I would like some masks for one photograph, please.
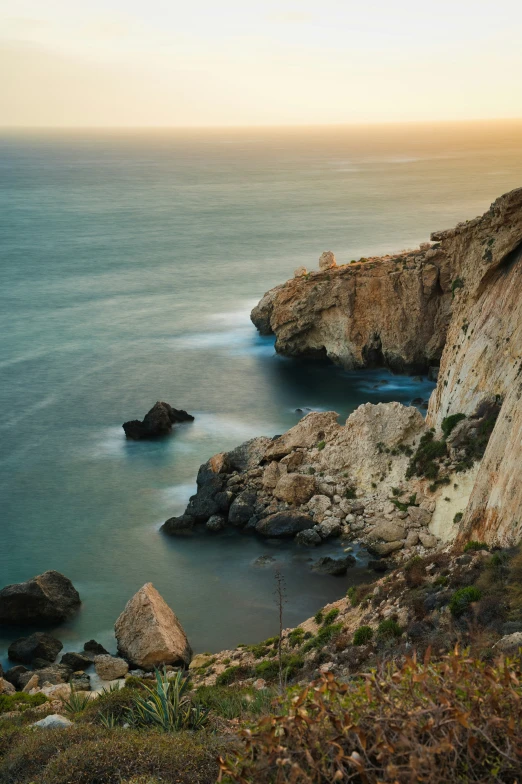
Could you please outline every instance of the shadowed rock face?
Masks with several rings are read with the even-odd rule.
[[[14,624],[53,623],[69,619],[77,610],[81,602],[80,597],[70,580],[60,573],[55,571],[48,571],[23,583],[8,585],[0,591],[0,622]]]

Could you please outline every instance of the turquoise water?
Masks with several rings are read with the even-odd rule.
[[[255,435],[280,433],[298,421],[297,406],[337,410],[344,418],[361,402],[427,397],[433,385],[379,371],[352,374],[320,363],[305,364],[275,356],[272,340],[258,337],[248,318],[249,310],[268,288],[288,278],[298,264],[313,267],[323,249],[334,249],[339,260],[415,246],[433,231],[483,212],[494,198],[522,182],[522,123],[503,125],[369,130],[146,133],[13,134],[0,136],[1,352],[0,490],[2,499],[0,585],[23,580],[52,567],[71,577],[85,601],[80,615],[56,631],[71,650],[90,636],[110,644],[113,623],[127,600],[145,581],[152,581],[178,614],[196,650],[213,650],[270,636],[278,625],[273,597],[273,570],[251,566],[257,556],[272,552],[287,579],[286,624],[297,624],[365,574],[362,568],[339,580],[311,574],[308,563],[289,545],[272,546],[251,537],[234,535],[168,540],[157,531],[164,519],[182,510],[194,487],[198,465],[211,455]],[[195,414],[195,423],[179,427],[173,437],[154,443],[126,443],[120,423],[143,415],[158,398]],[[1,629],[0,653],[16,631]]]

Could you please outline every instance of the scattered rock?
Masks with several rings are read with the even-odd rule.
[[[47,683],[51,685],[63,684],[67,684],[73,672],[71,668],[63,664],[54,664],[38,670],[39,681],[43,684]]]
[[[192,651],[180,622],[174,613],[151,583],[146,583],[130,600],[116,622],[115,629],[119,652],[133,665],[146,670],[165,664],[189,664],[192,656]]]
[[[332,503],[330,499],[327,495],[315,495],[308,501],[308,508],[316,521],[320,523],[322,522],[326,511],[331,508]]]
[[[418,532],[414,530],[410,530],[407,535],[405,542],[405,547],[410,548],[418,544],[419,540],[419,536]]]
[[[0,677],[0,695],[8,695],[16,693],[16,690],[12,683],[8,680]]]
[[[325,574],[336,576],[346,574],[348,568],[352,567],[356,564],[356,560],[352,555],[348,555],[337,559],[326,556],[319,559],[312,566],[313,570]]]
[[[25,582],[6,586],[0,592],[0,623],[11,624],[23,624],[60,622],[69,618],[76,612],[81,602],[80,597],[70,580],[60,573],[55,571],[48,571]]]
[[[262,536],[271,537],[281,537],[292,536],[306,529],[313,528],[314,522],[310,516],[297,511],[287,511],[272,514],[256,523],[256,532]]]
[[[493,647],[496,651],[500,651],[505,654],[516,654],[521,647],[522,649],[522,632],[515,632],[501,638]]]
[[[42,658],[49,662],[54,662],[63,645],[58,639],[48,634],[38,632],[26,637],[17,639],[8,647],[8,655],[11,660],[29,664],[36,658]]]
[[[228,518],[229,523],[234,526],[239,527],[245,526],[252,516],[253,516],[257,499],[256,493],[249,491],[244,491],[237,496],[230,507]]]
[[[193,421],[195,418],[183,410],[178,410],[173,408],[167,403],[158,401],[149,411],[142,421],[138,420],[134,420],[126,422],[122,426],[128,439],[135,440],[149,439],[170,434],[173,424],[184,422]]]
[[[432,514],[427,510],[423,508],[414,506],[409,506],[407,512],[408,510],[408,515],[413,524],[423,526],[427,526],[431,522]]]
[[[94,664],[97,675],[103,680],[109,681],[124,677],[127,673],[129,669],[128,663],[123,659],[118,657],[114,657],[109,654],[102,654],[95,657]]]
[[[313,476],[295,473],[288,473],[280,477],[274,490],[275,497],[290,504],[298,505],[307,503],[314,494],[316,486],[315,478]]]
[[[84,653],[94,656],[97,655],[106,654],[109,652],[100,644],[94,640],[88,640],[84,645]]]
[[[296,543],[306,546],[316,546],[322,543],[322,538],[316,530],[312,528],[313,529],[307,529],[298,533],[295,538]]]
[[[33,689],[38,688],[39,684],[39,676],[35,673],[31,673],[33,674],[28,673],[30,676],[27,681],[23,687],[23,692],[28,693]]]
[[[341,531],[341,526],[337,518],[331,518],[333,519],[328,519],[319,524],[316,528],[321,538],[324,539],[339,535]]]
[[[301,277],[307,274],[307,268],[304,266],[298,266],[294,271],[294,277]]]
[[[404,541],[396,541],[394,542],[385,542],[375,543],[368,546],[368,550],[372,553],[381,557],[385,557],[398,550],[402,549],[404,546]]]
[[[73,723],[65,717],[59,714],[52,714],[40,720],[30,726],[43,728],[48,729],[66,729],[72,727]]]
[[[81,653],[71,652],[66,652],[61,658],[61,663],[71,668],[74,672],[85,669],[91,665],[92,661],[91,657]]]
[[[395,523],[383,521],[374,526],[369,536],[369,541],[377,541],[381,540],[385,542],[393,542],[404,539],[406,536],[406,531],[404,526]]]
[[[91,689],[90,677],[87,673],[81,672],[77,672],[72,675],[70,680],[70,684],[72,689],[77,692],[82,691],[90,691]]]
[[[30,672],[27,668],[21,665],[18,665],[11,668],[4,673],[3,677],[15,687],[15,690],[19,690],[23,688],[24,683],[20,680],[23,675]]]
[[[436,537],[421,530],[418,535],[419,535],[419,539],[422,545],[426,548],[432,548],[436,546],[438,541]]]

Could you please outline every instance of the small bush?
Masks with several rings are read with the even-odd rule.
[[[245,688],[230,686],[200,686],[193,695],[193,703],[199,704],[210,712],[228,720],[262,715],[267,713],[275,695],[274,689],[267,688],[259,690],[251,687]]]
[[[22,692],[17,692],[16,694],[6,695],[4,694],[0,695],[0,714],[13,711],[24,711],[41,705],[48,701],[45,695],[41,693],[32,695]]]
[[[461,512],[459,512],[454,515],[453,522],[454,524],[458,524],[462,519],[463,517],[463,513]]]
[[[472,551],[489,550],[489,546],[485,543],[472,540],[465,544],[464,549],[463,547],[464,552]]]
[[[254,658],[258,659],[263,657],[267,655],[270,649],[264,643],[248,646],[247,650],[251,651],[254,657]]]
[[[89,703],[76,720],[80,722],[86,722],[101,725],[107,716],[112,716],[117,724],[124,724],[127,720],[127,712],[133,706],[135,698],[140,692],[139,690],[128,686],[127,682],[123,688],[103,693]]]
[[[328,612],[324,617],[323,621],[323,625],[326,626],[333,623],[338,616],[340,612],[338,608],[334,608]]]
[[[326,443],[324,440],[319,442],[318,441],[317,448],[320,451],[324,449],[326,445]]]
[[[357,495],[356,494],[356,490],[355,486],[351,485],[346,488],[344,495],[347,500],[351,500],[356,499]]]
[[[416,451],[412,457],[409,464],[406,476],[410,478],[416,475],[435,480],[438,476],[440,468],[436,461],[447,456],[447,446],[445,440],[439,441],[435,440],[433,432],[429,431],[421,437],[419,445]]]
[[[353,645],[359,646],[367,644],[371,640],[373,636],[373,632],[372,628],[366,625],[362,625],[355,632],[353,638]]]
[[[216,685],[221,686],[225,686],[233,683],[236,681],[244,679],[251,676],[251,669],[243,665],[236,665],[227,668],[216,677]]]
[[[304,666],[304,658],[296,653],[291,655],[283,655],[282,662],[283,678],[290,679]],[[279,677],[279,662],[276,660],[267,661],[261,662],[255,666],[255,675],[268,681],[276,681]]]
[[[441,427],[443,433],[446,439],[458,423],[464,419],[466,419],[466,415],[461,413],[457,413],[446,417],[442,420]]]
[[[297,627],[291,631],[288,636],[288,642],[291,647],[295,647],[302,644],[304,637],[305,632],[301,627]]]
[[[358,606],[361,602],[365,600],[371,589],[371,585],[362,584],[358,586],[351,586],[347,591],[346,595],[352,607]]]
[[[387,619],[382,621],[381,621],[378,627],[377,634],[381,639],[399,638],[402,634],[402,629],[395,619]]]
[[[324,617],[323,611],[319,610],[315,615],[314,618],[315,622],[317,625],[321,625],[323,621]]]
[[[342,629],[342,623],[337,624],[331,624],[327,626],[323,626],[314,637],[310,638],[305,644],[302,649],[304,653],[314,649],[321,649],[326,645],[340,633]]]
[[[478,601],[481,597],[481,591],[475,586],[468,586],[457,590],[450,599],[449,608],[452,614],[456,617],[460,617],[468,610],[471,603]]]
[[[451,287],[452,296],[454,297],[455,293],[458,289],[462,289],[464,287],[464,283],[462,279],[463,278],[458,277],[452,282]]]

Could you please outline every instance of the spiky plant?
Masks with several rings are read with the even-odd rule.
[[[152,726],[164,732],[174,732],[184,729],[191,729],[196,730],[201,728],[207,723],[208,711],[199,704],[194,705],[188,693],[188,682],[183,676],[182,672],[178,671],[173,678],[169,679],[165,669],[162,673],[156,669],[155,674],[156,678],[154,687],[144,686],[144,695],[137,695],[132,707],[128,709],[129,723],[138,728]]]

